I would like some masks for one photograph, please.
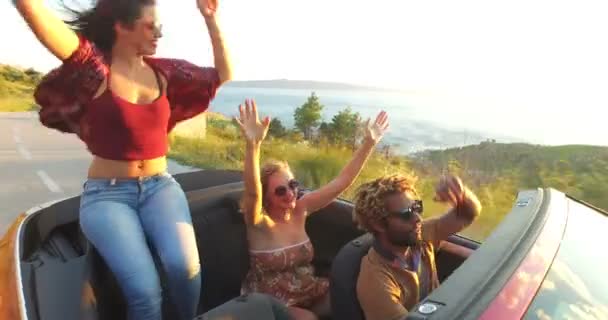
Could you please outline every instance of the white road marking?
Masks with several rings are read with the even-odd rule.
[[[19,144],[17,147],[18,152],[20,153],[23,158],[27,160],[31,160],[32,158],[31,154],[23,145]]]
[[[27,160],[31,160],[32,158],[31,154],[23,144],[23,142],[19,134],[20,130],[17,126],[13,126],[12,131],[13,129],[13,132],[14,140],[17,146],[17,149],[19,153],[23,158]]]
[[[42,170],[38,170],[37,173],[40,178],[50,191],[54,193],[59,193],[63,192],[61,188],[50,178],[46,172]]]

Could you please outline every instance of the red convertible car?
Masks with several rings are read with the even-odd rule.
[[[489,320],[512,319],[608,319],[608,254],[603,246],[608,242],[608,213],[552,189],[521,190],[511,211],[489,237],[481,244],[456,234],[442,244],[436,258],[441,286],[410,311],[406,319],[480,319]],[[80,232],[78,225],[79,198],[75,197],[35,207],[18,217],[0,242],[0,319],[30,320],[125,319],[125,305],[116,281],[103,262]],[[187,193],[195,227],[203,268],[203,286],[199,310],[201,314],[223,305],[223,316],[230,315],[231,301],[239,300],[241,282],[249,266],[245,228],[238,204],[242,190],[241,171],[205,170],[175,176]],[[370,236],[355,228],[351,218],[352,204],[346,201],[338,200],[310,217],[307,223],[307,230],[316,251],[314,263],[319,274],[331,279],[332,319],[358,320],[364,318],[355,294],[355,287],[360,261],[370,247]],[[232,319],[279,319],[278,314],[252,312],[240,316],[235,310]],[[170,304],[166,303],[163,311],[167,319],[174,319]],[[199,319],[210,319],[215,317],[201,315]]]

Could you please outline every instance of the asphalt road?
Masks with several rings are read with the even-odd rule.
[[[0,237],[18,214],[38,205],[49,201],[71,197],[79,194],[82,190],[82,185],[86,178],[87,169],[92,157],[82,142],[74,134],[66,134],[46,128],[39,123],[36,113],[0,113]],[[169,172],[175,174],[199,169],[182,166],[171,160],[169,166]]]

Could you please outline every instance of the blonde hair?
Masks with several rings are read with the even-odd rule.
[[[291,171],[291,170],[287,162],[273,159],[272,159],[265,162],[260,169],[260,177],[262,188],[262,196],[263,208],[266,205],[265,198],[270,177],[274,174],[283,170],[287,171]]]
[[[260,171],[260,179],[262,187],[262,207],[263,213],[265,210],[266,201],[265,199],[268,183],[271,176],[276,173],[282,170],[286,170],[291,171],[290,167],[286,161],[281,161],[272,159],[267,161],[261,166]],[[244,193],[239,202],[239,205],[241,212],[244,212],[244,203],[245,195]]]
[[[417,192],[415,188],[415,184],[417,179],[414,175],[395,174],[378,178],[370,182],[365,183],[358,187],[354,199],[354,204],[353,219],[360,228],[369,232],[373,231],[370,224],[387,216],[385,205],[385,200],[387,196],[394,194],[398,194],[406,192],[411,192],[417,196]]]

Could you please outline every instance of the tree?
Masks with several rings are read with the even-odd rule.
[[[36,77],[41,76],[41,73],[32,68],[28,68],[28,69],[24,71],[24,73],[31,77]]]
[[[320,104],[319,100],[315,93],[313,92],[305,104],[295,110],[294,114],[295,126],[298,130],[304,134],[304,139],[311,140],[315,127],[316,128],[320,125],[321,115],[321,111],[323,110],[324,106]]]
[[[339,145],[346,145],[354,147],[356,142],[357,136],[357,131],[361,124],[361,118],[359,114],[352,111],[351,107],[347,107],[341,111],[332,118],[331,127],[331,133],[333,142]]]
[[[41,80],[43,75],[39,72],[32,68],[30,68],[24,71],[24,72],[29,78],[29,82],[34,85],[37,85],[40,81]]]
[[[270,123],[269,128],[268,134],[273,137],[280,138],[281,138],[287,135],[287,129],[286,129],[278,118],[273,118]]]
[[[333,132],[331,124],[332,123],[322,122],[319,127],[319,135],[329,142],[333,143]]]

